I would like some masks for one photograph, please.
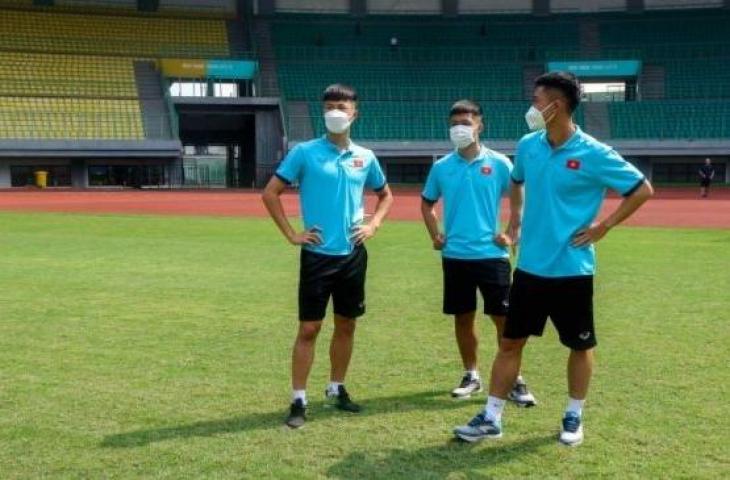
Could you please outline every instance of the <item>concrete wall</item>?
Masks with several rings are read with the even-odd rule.
[[[324,1],[318,0],[275,0],[274,3],[277,12],[308,12],[349,13],[350,9],[350,0],[328,0]],[[258,6],[263,9],[263,3]]]
[[[645,8],[646,10],[657,9],[688,8],[714,8],[723,6],[723,0],[644,0]]]
[[[0,160],[0,188],[11,188],[11,166],[70,166],[71,188],[89,188],[89,166],[100,165],[108,166],[131,165],[164,165],[166,169],[166,176],[170,179],[178,180],[181,175],[177,172],[181,169],[182,159],[157,159],[93,158],[88,159],[36,158],[5,158]]]
[[[551,11],[555,13],[570,13],[577,12],[588,13],[604,11],[622,11],[626,10],[626,0],[551,0]]]
[[[497,0],[486,2],[483,0],[459,0],[458,5],[459,13],[464,14],[480,14],[503,13],[518,13],[529,14],[532,10],[532,0]]]
[[[441,0],[401,0],[397,1],[389,0],[368,0],[367,4],[368,12],[372,14],[431,14],[440,13],[442,9]]]
[[[282,160],[285,153],[285,147],[283,142],[284,136],[282,128],[280,110],[260,110],[255,113],[255,137],[256,141],[255,154],[256,163],[255,182],[257,187],[263,187],[268,181],[276,165]]]
[[[0,160],[0,188],[11,188],[11,166],[66,166],[70,165],[70,161],[67,159],[45,158],[4,158]]]

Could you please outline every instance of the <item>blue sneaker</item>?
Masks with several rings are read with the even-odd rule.
[[[454,428],[454,435],[460,439],[469,442],[475,442],[487,438],[502,438],[501,422],[494,420],[485,418],[484,412],[480,412],[465,426],[459,426]]]
[[[562,421],[562,429],[559,438],[559,442],[567,446],[577,446],[582,443],[584,438],[581,417],[574,412],[566,412],[566,413]]]

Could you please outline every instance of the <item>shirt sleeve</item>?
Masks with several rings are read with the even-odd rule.
[[[431,168],[427,177],[427,179],[422,192],[422,198],[428,202],[435,203],[438,201],[441,196],[441,192],[440,187],[438,181],[436,170],[436,165],[434,164]]]
[[[275,173],[278,178],[288,184],[292,184],[301,180],[301,176],[303,172],[304,158],[304,153],[300,145],[297,145],[291,150],[280,164]]]
[[[518,143],[514,159],[514,163],[511,170],[510,175],[511,178],[514,183],[520,184],[524,182],[524,169],[523,165],[524,161],[524,155],[523,150],[520,143]]]
[[[644,183],[645,177],[636,167],[626,160],[614,150],[612,149],[606,151],[598,161],[598,167],[597,171],[598,179],[603,185],[619,193],[623,196],[629,196]]]
[[[384,174],[377,158],[374,155],[370,163],[367,175],[365,184],[367,188],[370,188],[376,191],[379,191],[385,188],[387,182]]]

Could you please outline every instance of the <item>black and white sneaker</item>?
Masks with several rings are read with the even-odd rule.
[[[537,404],[536,400],[532,393],[530,393],[525,383],[521,381],[517,381],[514,385],[512,390],[508,393],[508,400],[512,401],[519,407],[523,407],[527,408],[536,406]]]
[[[474,377],[467,373],[462,379],[460,385],[451,392],[452,397],[459,399],[468,399],[473,393],[477,393],[482,391],[482,386],[481,379],[477,377]]]
[[[306,420],[306,406],[301,399],[297,398],[291,405],[290,408],[290,412],[285,422],[287,426],[293,429],[300,428],[303,426]]]
[[[339,385],[337,394],[328,390],[325,391],[326,397],[332,401],[333,406],[341,410],[353,413],[358,413],[362,410],[360,406],[352,401],[344,385]]]

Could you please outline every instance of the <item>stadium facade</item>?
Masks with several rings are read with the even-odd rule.
[[[348,82],[359,90],[361,115],[352,136],[377,152],[392,183],[421,183],[434,159],[450,150],[445,116],[452,101],[466,96],[482,103],[486,117],[485,140],[496,149],[511,154],[518,139],[526,132],[523,115],[529,105],[533,78],[546,71],[567,69],[579,75],[585,87],[584,101],[575,118],[586,131],[612,145],[657,183],[695,183],[698,167],[708,156],[714,162],[717,182],[730,182],[730,1],[628,0],[327,0],[168,0],[0,0],[0,188],[33,185],[35,172],[47,170],[51,187],[261,187],[289,147],[324,132],[319,96],[326,84]]]

